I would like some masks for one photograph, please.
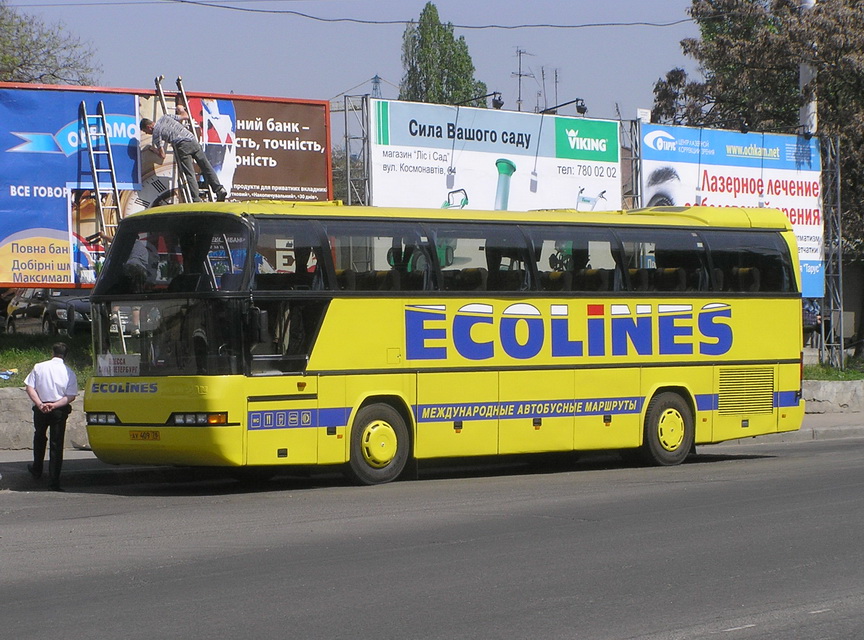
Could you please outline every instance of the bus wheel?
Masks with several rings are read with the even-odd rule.
[[[694,423],[691,411],[685,400],[676,393],[666,392],[657,395],[650,401],[646,413],[643,444],[641,450],[642,456],[645,462],[660,466],[677,465],[684,461],[693,448],[694,436]]]
[[[399,412],[389,405],[380,403],[364,407],[358,413],[352,427],[349,466],[351,475],[358,484],[371,485],[389,482],[397,478],[405,467],[409,456],[409,436],[406,424]]]

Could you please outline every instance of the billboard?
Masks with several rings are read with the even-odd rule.
[[[744,133],[723,130],[643,124],[641,128],[642,190],[642,206],[685,206],[695,204],[712,206],[769,207],[783,210],[791,222],[798,244],[804,297],[824,297],[823,224],[821,189],[821,159],[818,139],[792,135],[761,133]]]
[[[612,210],[621,208],[621,176],[618,122],[573,117],[372,99],[370,103],[369,118],[371,204],[378,206],[528,210],[548,208],[569,208],[583,210]]]
[[[179,197],[178,174],[170,149],[164,161],[148,147],[149,138],[138,131],[141,116],[156,120],[163,113],[153,91],[144,91],[0,83],[0,286],[73,286],[94,283],[99,258],[105,249],[94,235],[99,229],[81,104],[92,117],[101,101],[104,106],[120,200],[115,204],[121,217],[154,206],[170,203]],[[326,200],[331,198],[329,131],[329,106],[328,102],[188,93],[190,112],[202,131],[204,150],[232,199]],[[99,179],[103,194],[111,180],[104,175]],[[174,108],[174,94],[166,99],[169,112]],[[91,118],[90,130],[98,126]]]

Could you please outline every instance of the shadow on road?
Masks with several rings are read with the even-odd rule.
[[[135,467],[113,466],[89,459],[64,460],[62,484],[66,493],[99,493],[130,496],[196,496],[287,491],[302,491],[341,486],[353,486],[339,467],[303,468],[241,468]],[[562,453],[464,458],[424,461],[406,471],[402,480],[440,480],[562,473],[588,473],[602,470],[647,468],[638,463],[622,459],[618,452],[600,452],[574,453]],[[2,488],[14,491],[49,492],[47,477],[37,480],[28,475],[26,461],[1,464]],[[691,455],[683,464],[690,465],[770,458],[775,456],[752,453],[724,453]]]

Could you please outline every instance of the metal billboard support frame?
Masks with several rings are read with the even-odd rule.
[[[629,198],[630,208],[639,208],[644,206],[642,199],[642,186],[641,163],[642,156],[641,147],[641,120],[629,120],[629,141],[625,139],[623,146],[627,147],[629,142],[630,154],[630,194],[627,193],[626,185],[622,184],[622,202],[626,202]],[[624,127],[622,127],[622,136],[624,133]]]
[[[369,134],[368,130],[369,114],[369,95],[344,95],[345,155],[347,191],[347,205],[369,205],[370,186],[369,163]],[[355,155],[358,160],[360,175],[355,177],[352,172],[352,159]]]
[[[841,369],[845,368],[845,334],[843,304],[843,256],[841,210],[841,181],[839,157],[840,151],[839,137],[820,137],[824,163],[822,173],[824,236],[823,240],[824,258],[825,295],[822,307],[820,362]]]

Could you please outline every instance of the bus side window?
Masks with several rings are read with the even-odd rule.
[[[748,293],[767,292],[793,292],[796,288],[791,266],[792,260],[787,247],[779,233],[770,231],[762,232],[737,233],[723,230],[708,230],[702,232],[707,240],[714,270],[723,272],[722,283],[718,283],[715,276],[715,287],[721,284],[724,291]]]
[[[540,227],[531,230],[531,241],[534,251],[534,260],[538,273],[537,289],[544,291],[609,291],[621,289],[621,272],[618,261],[617,241],[606,227],[580,226],[563,227]]]

